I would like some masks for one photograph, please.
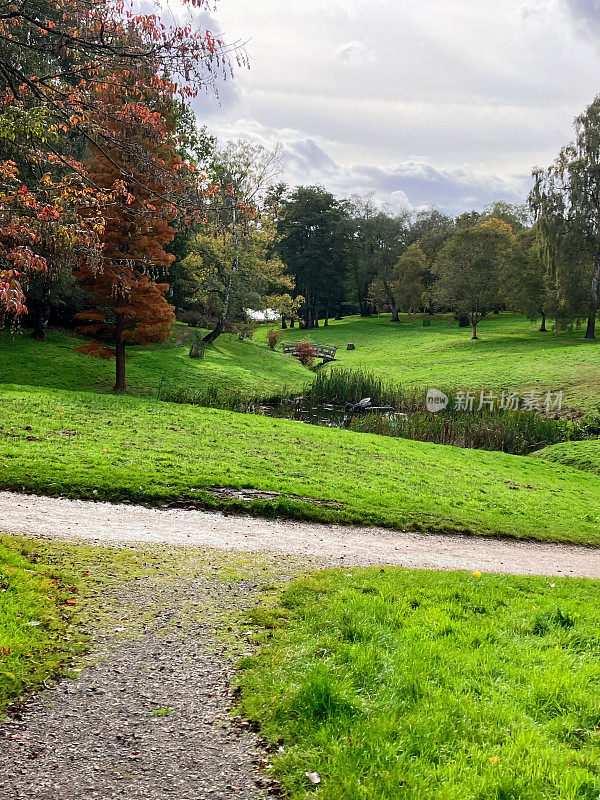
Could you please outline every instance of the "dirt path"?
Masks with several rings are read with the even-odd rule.
[[[141,578],[116,580],[91,601],[100,616],[91,618],[92,648],[76,680],[64,680],[31,699],[25,708],[0,726],[0,797],[5,800],[241,800],[264,800],[273,796],[271,782],[261,770],[267,757],[255,735],[233,724],[229,683],[236,653],[253,652],[240,613],[260,599],[255,578],[226,579],[214,569],[214,578],[202,566],[196,573],[180,578],[176,571],[158,570]],[[276,578],[286,578],[290,568],[280,557],[269,569]],[[171,557],[167,546],[144,550],[163,561]],[[221,568],[235,562],[235,554],[225,555]],[[257,558],[248,556],[249,575]],[[189,551],[193,560],[198,551]]]
[[[0,530],[9,533],[19,533],[65,540],[96,540],[112,544],[140,542],[151,544],[162,543],[248,552],[264,552],[315,557],[332,565],[356,566],[384,564],[436,569],[462,569],[504,573],[600,578],[600,548],[504,540],[493,538],[392,532],[381,529],[365,529],[243,517],[176,509],[160,510],[141,507],[0,493]]]

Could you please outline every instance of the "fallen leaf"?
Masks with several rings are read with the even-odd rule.
[[[311,783],[316,785],[321,783],[321,774],[317,772],[306,772],[305,775],[307,778]]]

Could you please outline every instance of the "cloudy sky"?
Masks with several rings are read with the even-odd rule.
[[[340,196],[373,192],[381,202],[418,207],[432,205],[453,213],[482,206],[498,198],[521,203],[527,194],[532,165],[546,165],[571,137],[573,119],[600,91],[600,0],[341,0],[219,0],[213,19],[228,41],[245,40],[252,69],[238,71],[234,81],[221,88],[221,105],[206,97],[197,102],[198,120],[221,138],[250,138],[269,146],[280,141],[285,154],[285,178],[291,185],[320,183]]]

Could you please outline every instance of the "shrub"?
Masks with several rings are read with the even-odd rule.
[[[280,340],[282,334],[280,330],[275,329],[271,329],[267,331],[267,341],[268,345],[271,349],[275,349]]]
[[[191,327],[208,327],[209,320],[207,318],[200,310],[194,309],[179,309],[177,312],[177,320]]]
[[[158,389],[157,398],[162,401],[182,404],[225,409],[245,413],[254,413],[259,405],[281,403],[283,398],[290,396],[291,390],[287,387],[282,387],[282,392],[269,393],[268,389],[262,394],[251,394],[235,387],[211,383],[205,385],[198,388],[191,388],[178,386],[170,387],[161,379]]]
[[[309,367],[311,366],[316,355],[316,351],[313,345],[308,342],[298,342],[295,347],[295,354],[303,365]]]
[[[243,341],[245,339],[252,339],[254,335],[256,328],[254,324],[246,322],[247,323],[240,323],[237,328],[239,341]]]

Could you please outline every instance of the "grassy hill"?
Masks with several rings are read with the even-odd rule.
[[[222,387],[233,386],[252,397],[257,396],[266,398],[286,392],[299,393],[312,374],[296,360],[249,340],[239,341],[238,336],[224,334],[207,350],[203,360],[189,359],[189,339],[193,333],[187,326],[177,325],[171,341],[161,345],[129,348],[127,361],[128,391],[134,395],[156,397],[161,382],[165,387],[198,390],[209,385]],[[0,332],[0,375],[4,383],[79,390],[110,391],[114,383],[114,362],[76,353],[75,348],[87,341],[68,333],[53,330],[48,333],[47,342],[39,343],[32,339],[28,331]]]
[[[565,404],[589,408],[600,405],[600,344],[583,339],[583,331],[557,336],[553,333],[540,334],[537,326],[518,316],[505,314],[482,321],[479,341],[471,341],[467,329],[459,329],[450,316],[436,317],[429,329],[411,317],[403,317],[400,323],[391,323],[389,315],[366,319],[351,317],[311,332],[287,329],[282,341],[305,339],[339,345],[337,367],[364,367],[408,386],[450,388],[536,389],[565,392]],[[188,358],[191,329],[177,324],[171,341],[163,345],[129,348],[127,367],[130,394],[156,397],[159,385],[171,390],[184,389],[192,393],[208,387],[233,388],[250,398],[299,393],[314,376],[294,358],[266,347],[266,332],[270,326],[262,326],[252,340],[239,341],[237,336],[223,334],[200,361]],[[3,382],[81,390],[110,391],[114,381],[114,363],[74,353],[74,349],[85,341],[71,334],[51,330],[45,343],[36,343],[26,332],[0,333],[0,366]],[[356,345],[354,352],[344,349],[350,341]]]
[[[436,531],[459,531],[600,544],[600,477],[546,461],[494,452],[464,449],[306,425],[296,422],[174,404],[147,399],[31,387],[3,385],[0,389],[2,413],[0,435],[0,488],[54,495],[149,502],[184,500],[211,507],[248,508],[252,513]],[[273,499],[255,499],[247,505],[207,491],[213,486],[278,492],[283,496]]]
[[[583,328],[558,336],[554,332],[540,333],[537,325],[516,315],[505,313],[484,319],[479,328],[480,340],[470,340],[470,329],[460,329],[451,316],[435,316],[430,327],[422,327],[422,319],[404,315],[399,323],[391,323],[389,314],[371,318],[348,317],[340,321],[332,321],[328,327],[306,332],[295,329],[285,331],[282,341],[295,341],[305,338],[315,342],[338,345],[339,366],[368,368],[408,386],[464,388],[518,389],[533,388],[545,391],[564,391],[566,403],[573,406],[589,407],[600,404],[600,342],[584,340]],[[262,328],[255,338],[260,341],[265,339],[266,328]],[[346,351],[346,344],[355,343],[356,351]]]
[[[537,457],[559,464],[561,464],[600,475],[600,439],[592,439],[582,441],[566,442],[550,446],[539,451],[534,454]]]
[[[41,493],[147,502],[185,500],[209,507],[248,508],[252,513],[436,531],[458,531],[600,544],[600,476],[582,471],[598,461],[598,442],[581,442],[549,448],[536,459],[435,445],[157,401],[158,385],[193,390],[209,386],[229,387],[266,398],[282,392],[300,392],[311,374],[295,359],[261,345],[266,328],[251,342],[223,335],[200,362],[188,358],[189,329],[178,325],[172,342],[149,348],[131,348],[128,369],[131,397],[110,397],[114,364],[74,353],[82,339],[52,330],[46,343],[39,344],[23,333],[1,335],[0,487]],[[541,386],[557,389],[574,381],[570,396],[580,402],[593,398],[600,372],[595,363],[596,343],[539,334],[524,320],[507,315],[482,325],[482,341],[473,342],[445,318],[436,319],[430,330],[405,319],[396,326],[387,319],[348,319],[316,331],[313,338],[336,343],[355,342],[357,351],[340,351],[339,366],[367,366],[409,384],[496,386],[531,386],[531,374],[538,374]],[[246,490],[248,502],[209,490],[218,487]],[[279,493],[273,498],[257,497],[249,490]],[[302,334],[288,330],[288,339]]]

